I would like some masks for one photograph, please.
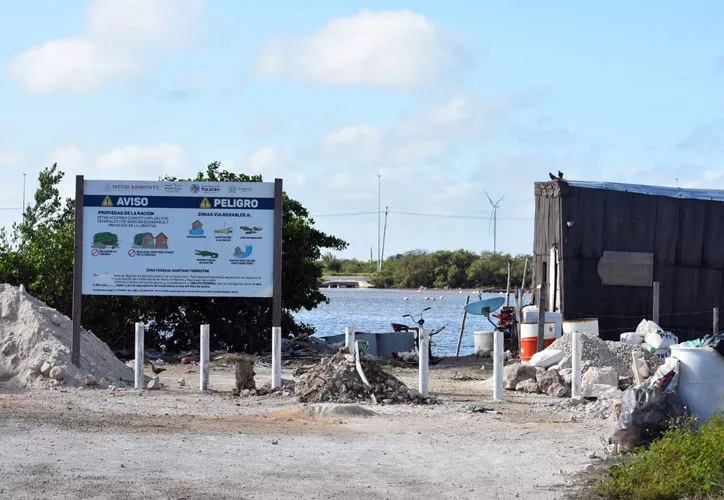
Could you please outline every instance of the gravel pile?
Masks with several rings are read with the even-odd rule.
[[[370,385],[366,387],[356,370],[355,361],[350,361],[346,349],[342,349],[332,356],[324,358],[316,365],[301,375],[295,387],[295,394],[300,402],[332,402],[349,403],[370,400],[374,402],[389,404],[410,402],[421,403],[431,402],[428,398],[422,398],[416,390],[410,389],[400,380],[381,369],[377,361],[366,357],[361,358],[362,369]]]
[[[605,341],[605,343],[611,352],[619,359],[622,364],[627,364],[629,368],[628,372],[624,373],[619,373],[619,376],[624,376],[628,375],[633,376],[632,366],[632,353],[635,351],[639,351],[643,352],[643,356],[649,368],[650,374],[653,374],[658,367],[665,361],[656,355],[638,345],[632,345],[616,341]]]
[[[632,362],[632,352],[639,349],[644,353],[644,357],[652,373],[662,362],[660,358],[638,346],[612,341],[605,341],[599,338],[581,334],[582,354],[581,362],[583,366],[605,367],[609,366],[615,368],[619,377],[633,377]],[[571,354],[572,334],[566,333],[551,344],[547,349],[558,349],[567,354]]]

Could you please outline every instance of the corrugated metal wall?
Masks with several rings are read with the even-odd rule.
[[[562,185],[565,190],[566,186],[556,182],[542,182],[535,184],[534,262],[533,277],[535,286],[539,285],[544,275],[549,283],[552,277],[547,276],[547,265],[550,255],[550,249],[555,245],[560,249],[560,227],[561,221],[560,212],[561,206],[560,189]],[[561,300],[565,302],[564,293],[562,289]]]
[[[542,260],[547,257],[551,245],[562,235],[562,307],[565,319],[598,317],[602,338],[617,339],[620,332],[634,329],[642,318],[652,318],[652,289],[647,287],[603,286],[597,272],[598,262],[604,251],[650,252],[654,253],[654,279],[660,282],[660,325],[688,339],[711,331],[713,306],[721,306],[724,293],[724,202],[684,199],[570,186],[557,182],[535,184],[536,199],[535,250],[537,274],[542,268]]]

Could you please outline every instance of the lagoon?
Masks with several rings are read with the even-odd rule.
[[[469,294],[471,302],[478,300],[480,295],[469,290],[404,290],[344,288],[331,288],[321,290],[329,299],[329,304],[321,304],[311,311],[302,310],[294,314],[295,319],[316,327],[318,336],[323,336],[344,333],[345,327],[352,327],[361,332],[392,332],[391,322],[414,325],[410,318],[403,318],[404,314],[411,314],[417,319],[424,307],[432,307],[424,313],[425,327],[433,330],[447,325],[443,331],[433,337],[433,356],[455,356],[466,298]],[[474,330],[490,330],[494,327],[482,316],[467,315],[460,351],[461,356],[474,354]],[[483,300],[501,295],[497,293],[481,293]],[[511,306],[514,301],[511,294]]]

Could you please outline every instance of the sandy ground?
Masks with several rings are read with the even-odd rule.
[[[172,365],[161,376],[164,387],[157,391],[137,391],[130,389],[61,389],[0,393],[0,498],[247,498],[251,499],[290,498],[562,498],[571,482],[571,475],[598,461],[589,454],[603,455],[602,441],[614,428],[611,420],[579,419],[573,422],[565,411],[551,407],[552,398],[505,392],[505,402],[495,403],[483,380],[491,375],[492,368],[481,371],[481,361],[471,357],[445,361],[432,367],[430,389],[442,402],[435,405],[374,405],[365,401],[359,405],[375,413],[368,417],[346,414],[342,405],[302,405],[291,395],[232,397],[233,368],[222,366],[211,367],[211,393],[199,393],[198,366]],[[389,369],[411,387],[417,387],[417,371],[411,367]],[[271,379],[269,366],[256,365],[258,387]],[[281,376],[290,380],[299,362],[287,363]],[[489,413],[472,413],[474,404],[494,410]],[[176,381],[183,376],[188,385],[179,388]]]

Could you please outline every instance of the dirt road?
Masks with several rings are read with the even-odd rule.
[[[375,414],[367,417],[349,414],[349,405],[300,405],[292,395],[232,397],[233,369],[221,366],[211,370],[212,393],[198,392],[198,367],[172,366],[160,376],[165,387],[158,391],[68,389],[0,393],[0,498],[251,498],[561,498],[568,476],[595,461],[589,454],[603,455],[601,439],[611,433],[613,421],[581,418],[571,423],[571,415],[551,398],[506,392],[506,402],[494,403],[482,379],[487,377],[473,357],[445,363],[433,367],[430,387],[442,404],[420,406],[359,404]],[[411,387],[416,386],[416,370],[395,368],[393,372]],[[257,366],[257,386],[270,378],[269,367]],[[493,410],[485,414],[470,411],[474,404]],[[284,368],[282,378],[292,379],[293,365]],[[185,377],[187,386],[177,387],[178,378]]]

